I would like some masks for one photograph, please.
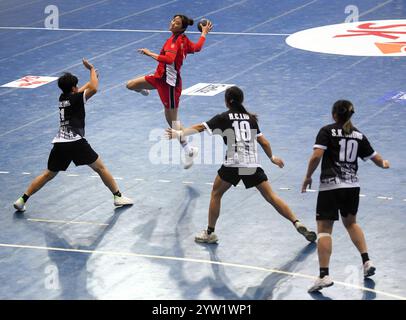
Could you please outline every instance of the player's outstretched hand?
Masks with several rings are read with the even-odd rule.
[[[83,58],[82,60],[83,64],[84,65],[86,69],[90,70],[95,67],[90,63],[89,63],[87,59]]]
[[[179,139],[180,137],[181,131],[178,131],[171,128],[167,128],[165,131],[165,133],[164,137],[169,140],[174,139]]]
[[[209,22],[205,25],[207,26],[202,26],[202,33],[206,35],[213,29],[213,25],[211,21],[207,21]]]
[[[307,192],[306,191],[308,187],[310,190],[312,183],[312,178],[305,178],[303,183],[301,192],[303,193]]]
[[[272,156],[271,162],[281,168],[285,167],[284,166],[284,163],[282,159],[275,156]]]
[[[138,52],[141,54],[148,55],[148,57],[151,53],[151,51],[149,49],[145,48],[142,48],[138,49]]]

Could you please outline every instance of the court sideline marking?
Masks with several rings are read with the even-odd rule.
[[[140,29],[109,29],[73,28],[62,28],[54,29],[42,27],[34,27],[12,26],[1,26],[0,30],[36,30],[56,32],[60,31],[73,32],[122,32],[145,33],[172,33],[168,30]],[[247,32],[229,32],[211,31],[209,35],[230,35],[253,36],[287,36],[292,35],[287,33],[269,33]],[[187,31],[186,34],[201,34],[201,32],[195,31]]]
[[[66,252],[75,253],[94,254],[114,256],[124,256],[141,258],[145,258],[177,261],[199,263],[214,265],[219,265],[227,267],[232,267],[272,273],[282,274],[287,276],[305,278],[315,280],[317,277],[295,272],[290,272],[269,268],[260,267],[248,265],[200,259],[165,256],[142,254],[140,254],[129,252],[109,251],[101,250],[69,249],[55,247],[35,246],[27,245],[7,244],[0,243],[0,247],[6,248],[29,249],[48,251]],[[406,297],[389,293],[386,292],[348,283],[334,280],[335,283],[349,288],[370,292],[401,300],[406,300]]]

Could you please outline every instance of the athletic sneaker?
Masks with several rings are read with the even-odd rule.
[[[218,237],[213,233],[210,234],[210,236],[207,232],[207,230],[203,230],[202,232],[195,236],[195,241],[199,243],[217,243],[218,239]]]
[[[308,293],[319,291],[324,288],[332,286],[334,283],[331,277],[327,276],[322,277],[324,278],[317,278],[313,286],[308,289]]]
[[[17,199],[13,205],[15,209],[19,212],[24,212],[26,209],[25,203],[22,197],[21,197]]]
[[[317,240],[317,236],[315,232],[311,231],[308,230],[307,227],[300,222],[296,222],[295,225],[296,228],[298,232],[304,236],[309,242],[314,242]]]
[[[117,206],[122,206],[131,205],[135,202],[133,200],[122,195],[121,197],[117,196],[114,196],[114,205]]]
[[[151,92],[147,89],[143,89],[139,91],[139,93],[145,96],[148,96],[150,93]]]
[[[193,164],[194,158],[197,157],[199,149],[196,147],[190,147],[190,152],[187,154],[185,154],[184,167],[184,169],[189,169]]]
[[[367,278],[374,275],[376,270],[376,268],[373,264],[372,261],[369,260],[365,262],[363,266],[364,272],[364,277]]]

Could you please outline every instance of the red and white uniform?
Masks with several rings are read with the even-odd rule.
[[[191,42],[185,34],[181,34],[179,35],[173,35],[167,40],[162,49],[158,58],[159,63],[154,74],[152,75],[145,76],[146,81],[157,89],[162,102],[166,108],[177,108],[179,104],[179,100],[182,89],[182,82],[180,72],[184,60],[188,54],[198,52],[201,50],[205,41],[205,37],[200,37],[197,43]]]

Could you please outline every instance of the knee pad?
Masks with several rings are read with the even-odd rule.
[[[319,240],[324,237],[330,237],[331,239],[331,234],[327,233],[319,233],[318,236],[318,240]]]

